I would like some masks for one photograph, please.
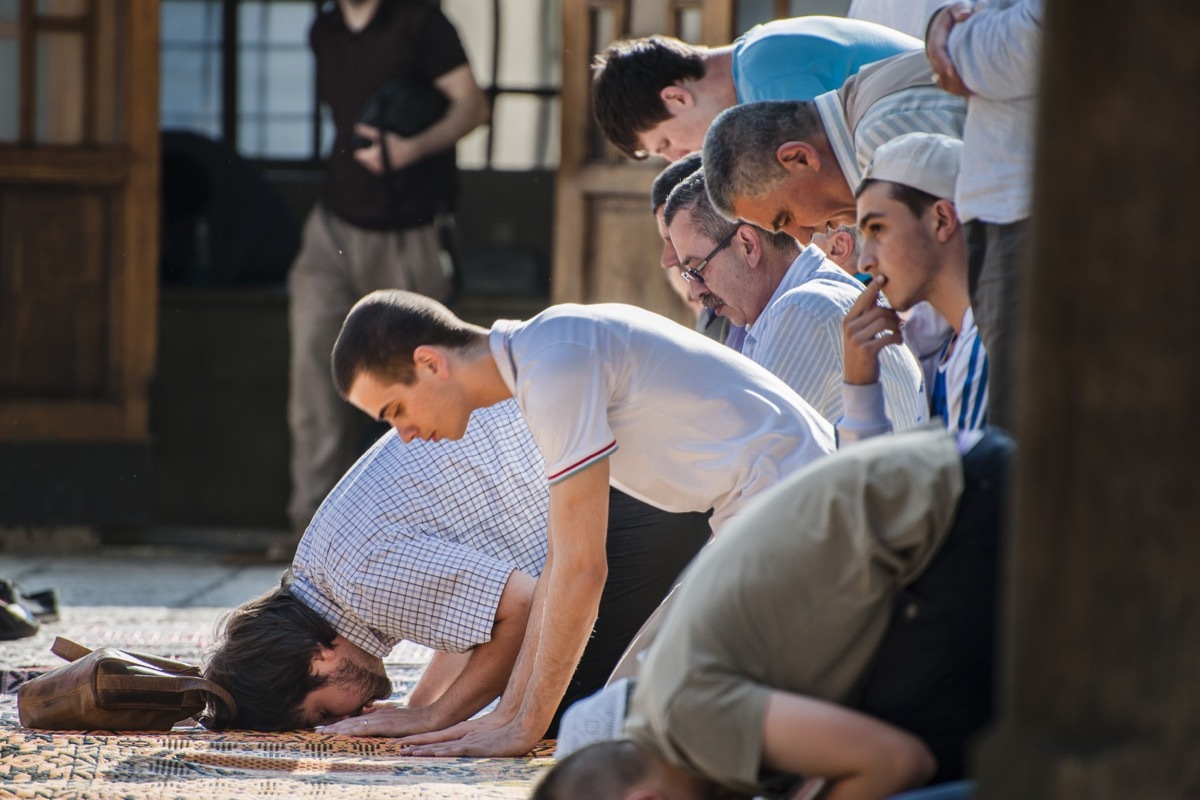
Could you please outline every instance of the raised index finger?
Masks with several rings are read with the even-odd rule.
[[[878,304],[878,299],[886,280],[883,276],[875,276],[871,282],[867,284],[862,293],[858,296],[846,315],[846,319],[857,318]]]

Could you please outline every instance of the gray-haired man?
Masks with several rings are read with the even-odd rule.
[[[726,217],[750,222],[769,231],[785,231],[806,245],[814,234],[831,225],[854,224],[856,211],[854,193],[878,145],[907,132],[932,132],[960,138],[965,117],[965,102],[936,88],[924,55],[918,52],[898,56],[864,67],[838,90],[821,95],[811,101],[780,101],[746,104],[726,110],[715,120],[706,137],[703,152],[709,194],[716,209]]]

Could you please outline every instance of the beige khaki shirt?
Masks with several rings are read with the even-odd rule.
[[[949,531],[964,484],[960,457],[954,436],[939,426],[870,440],[817,462],[786,479],[745,509],[696,559],[669,602],[660,631],[641,669],[625,733],[682,769],[747,793],[759,789],[763,722],[769,691],[780,690],[842,703],[852,703],[889,622],[895,591],[921,574]]]

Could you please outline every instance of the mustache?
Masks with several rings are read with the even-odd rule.
[[[712,293],[707,293],[700,296],[699,300],[702,306],[709,309],[712,309],[720,305],[724,305],[726,303],[723,299]]]

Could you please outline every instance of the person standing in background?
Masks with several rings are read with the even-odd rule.
[[[969,284],[972,309],[994,370],[989,386],[989,409],[993,424],[1011,428],[1017,387],[1016,362],[1027,255],[1034,147],[1033,124],[1035,115],[1042,34],[1043,0],[997,0],[988,6],[951,3],[938,10],[929,21],[926,53],[938,86],[949,93],[967,98],[967,111],[963,134],[962,164],[954,201],[966,229],[970,261]]]
[[[423,0],[339,0],[318,15],[310,30],[310,44],[315,56],[319,101],[328,108],[336,133],[323,192],[304,227],[302,247],[289,274],[290,378],[288,418],[291,435],[291,495],[287,511],[294,539],[276,555],[287,559],[319,504],[360,452],[361,423],[335,392],[329,373],[329,354],[346,313],[362,295],[379,288],[401,288],[446,301],[453,286],[449,259],[442,242],[458,196],[455,143],[490,118],[489,102],[475,80],[456,29],[434,3]],[[448,100],[444,113],[420,133],[407,138],[358,121],[380,90],[399,81],[426,82]]]

